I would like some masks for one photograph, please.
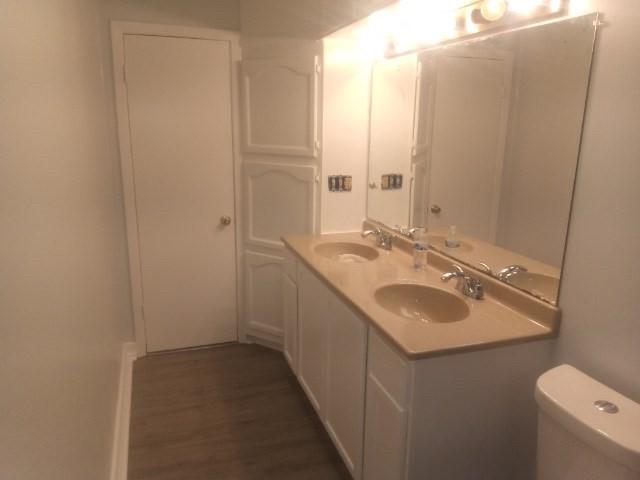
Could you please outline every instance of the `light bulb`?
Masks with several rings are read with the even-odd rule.
[[[484,0],[480,8],[480,12],[483,18],[489,21],[495,21],[501,18],[505,13],[507,9],[507,4],[505,0]]]

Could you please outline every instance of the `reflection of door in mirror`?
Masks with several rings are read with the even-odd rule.
[[[405,226],[409,224],[409,209],[411,182],[410,160],[413,137],[414,101],[416,86],[416,55],[405,55],[397,58],[386,59],[375,64],[373,70],[370,121],[370,145],[368,211],[371,218],[389,225],[399,224]],[[399,174],[404,175],[401,188],[383,189],[381,183],[382,175]]]
[[[495,242],[496,237],[509,107],[510,89],[512,73],[512,53],[503,50],[467,49],[457,48],[432,53],[424,52],[420,58],[421,76],[417,98],[415,138],[413,163],[416,177],[413,214],[413,225],[428,225],[431,230],[455,224],[462,233],[490,242]]]

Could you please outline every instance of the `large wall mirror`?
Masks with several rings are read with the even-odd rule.
[[[556,304],[571,207],[597,22],[595,14],[533,26],[381,60],[373,66],[371,88],[370,141],[367,216],[371,219],[396,228],[427,227],[430,246],[469,266],[484,270],[551,303]]]

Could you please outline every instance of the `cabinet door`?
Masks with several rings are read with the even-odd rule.
[[[318,58],[314,56],[290,56],[265,59],[250,59],[242,61],[242,98],[243,148],[245,152],[254,153],[316,157],[318,153],[317,137],[318,133]]]
[[[257,335],[270,340],[280,342],[283,335],[283,324],[282,285],[281,281],[283,258],[279,256],[247,251],[245,255],[245,310],[247,325],[250,334]]]
[[[281,236],[292,234],[314,234],[317,229],[317,200],[316,167],[309,165],[294,165],[260,162],[245,162],[243,166],[245,225],[245,241],[253,246],[274,249],[283,249]]]
[[[297,373],[297,348],[298,316],[297,286],[286,273],[282,273],[283,304],[284,336],[284,355],[294,373]]]
[[[354,478],[359,479],[362,474],[362,459],[365,395],[367,327],[364,321],[333,294],[329,304],[330,316],[329,320],[328,361],[326,416],[326,425],[330,435]]]
[[[299,265],[298,276],[298,310],[299,314],[298,323],[299,332],[298,373],[298,378],[303,388],[320,417],[324,418],[327,365],[327,348],[328,320],[327,310],[329,299],[332,294],[320,280],[304,266]]]
[[[367,395],[365,433],[365,446],[363,476],[364,480],[404,480],[407,425],[407,414],[406,409],[397,403],[376,378],[373,374],[369,373],[367,380]]]

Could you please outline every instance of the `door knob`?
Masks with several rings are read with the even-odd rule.
[[[439,205],[435,204],[430,207],[430,211],[435,214],[439,214],[441,212],[441,208]]]
[[[232,221],[231,217],[227,215],[224,215],[220,217],[220,224],[224,226],[230,225]]]

